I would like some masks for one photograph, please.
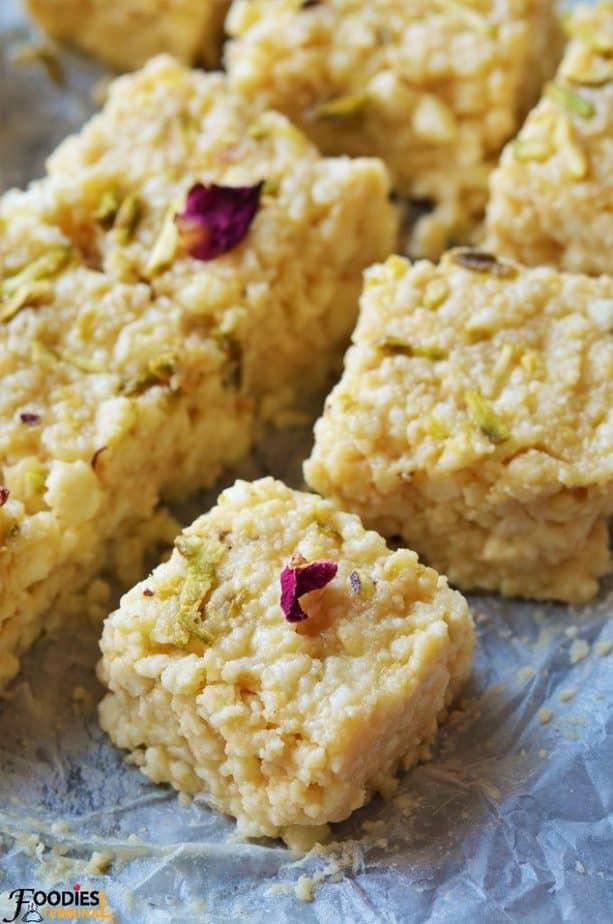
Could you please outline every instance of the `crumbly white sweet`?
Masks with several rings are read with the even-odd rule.
[[[309,485],[356,513],[386,536],[398,534],[458,587],[497,590],[504,594],[581,602],[596,594],[599,579],[610,567],[607,521],[613,510],[613,278],[562,274],[550,268],[527,269],[467,250],[448,253],[438,267],[424,260],[412,266],[398,256],[368,271],[353,345],[347,353],[343,378],[329,397],[324,414],[315,427],[316,445],[304,471]]]
[[[409,767],[428,749],[440,718],[470,671],[473,643],[472,619],[464,599],[406,549],[390,552],[381,536],[364,530],[357,517],[340,512],[332,503],[267,478],[253,483],[239,482],[221,494],[217,505],[183,533],[171,558],[123,597],[120,608],[105,620],[99,675],[110,691],[99,706],[102,726],[151,779],[191,793],[207,792],[214,806],[236,817],[243,835],[281,836],[292,842],[308,843],[322,836],[325,824],[344,819],[377,791],[392,792],[398,766]],[[280,572],[297,553],[310,562],[326,558],[339,564],[337,574],[326,587],[300,598],[308,619],[291,625],[280,606]],[[185,636],[181,613],[186,600],[197,607],[206,642],[198,634]],[[195,577],[198,592],[194,598],[191,588]]]
[[[208,483],[249,449],[253,421],[321,385],[337,362],[356,315],[362,268],[390,251],[395,229],[384,166],[376,160],[323,159],[306,139],[281,116],[271,113],[254,117],[247,103],[229,91],[222,76],[188,71],[168,58],[159,58],[137,74],[115,82],[106,109],[50,158],[47,177],[24,192],[11,191],[0,200],[0,376],[0,613],[0,684],[17,671],[18,657],[42,628],[44,613],[60,592],[77,588],[103,566],[108,543],[149,518],[160,497],[182,496]],[[250,186],[264,180],[269,183],[246,238],[229,252],[207,263],[195,260],[182,249],[173,221],[194,181]]]
[[[262,104],[284,112],[311,137],[324,153],[375,154],[386,160],[397,190],[404,197],[431,200],[439,206],[434,214],[419,222],[412,242],[413,252],[432,257],[440,255],[448,238],[464,237],[483,213],[487,195],[487,178],[505,142],[515,134],[526,112],[538,98],[542,83],[555,69],[560,49],[558,20],[553,0],[412,0],[373,0],[367,3],[339,0],[309,4],[288,0],[234,0],[225,26],[231,38],[224,52],[229,75],[237,89]]]
[[[567,22],[571,38],[555,81],[529,116],[517,139],[504,150],[500,166],[491,177],[491,195],[487,216],[487,246],[497,253],[509,256],[529,265],[549,264],[569,271],[593,274],[613,273],[613,3],[605,2],[593,7],[580,7]]]
[[[24,0],[27,10],[38,24],[51,35],[74,44],[120,70],[133,70],[145,64],[148,59],[162,52],[170,53],[183,63],[193,63],[199,59],[211,67],[217,65],[220,58],[224,20],[230,0],[114,0],[87,0],[86,10],[82,0]]]

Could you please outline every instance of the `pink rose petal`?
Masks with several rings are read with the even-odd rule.
[[[246,235],[259,208],[261,191],[264,184],[261,182],[251,187],[235,187],[197,183],[189,190],[184,211],[175,216],[175,222],[182,245],[192,257],[202,261],[209,261],[229,251],[241,242]]]
[[[336,575],[339,566],[334,562],[329,560],[321,560],[308,564],[297,563],[294,559],[282,571],[280,577],[281,591],[280,604],[288,622],[295,623],[302,621],[308,617],[300,605],[299,598],[312,591],[324,588]]]

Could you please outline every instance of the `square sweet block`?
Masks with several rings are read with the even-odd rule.
[[[67,41],[93,54],[111,66],[121,70],[133,70],[145,64],[148,59],[162,52],[169,53],[186,64],[202,61],[209,66],[216,66],[220,60],[223,31],[223,23],[230,0],[126,0],[56,0],[25,0],[26,8],[34,20],[49,34],[61,40]]]
[[[41,629],[45,612],[64,588],[74,590],[101,568],[108,540],[149,517],[160,497],[182,496],[211,482],[250,448],[254,420],[294,403],[295,398],[321,385],[338,362],[355,317],[363,267],[389,252],[395,232],[385,170],[378,160],[326,160],[281,116],[271,113],[253,117],[246,103],[229,91],[222,77],[187,71],[169,59],[157,59],[140,73],[117,81],[105,110],[51,157],[48,176],[24,192],[9,192],[0,204],[0,683],[17,671],[17,658]]]
[[[538,98],[543,81],[555,69],[561,45],[553,0],[373,0],[369,3],[341,0],[302,4],[292,0],[234,0],[225,26],[232,40],[225,45],[226,67],[236,88],[258,102],[284,112],[311,137],[325,154],[380,155],[389,167],[397,192],[403,197],[432,200],[438,207],[434,214],[419,221],[413,240],[413,251],[432,257],[440,255],[447,238],[466,235],[483,213],[487,195],[487,178],[505,142],[515,134],[525,114]]]
[[[571,39],[555,81],[546,88],[543,98],[529,116],[518,138],[505,149],[499,167],[491,177],[491,195],[487,216],[487,246],[495,252],[521,261],[529,265],[549,264],[568,271],[592,274],[613,273],[613,6],[610,2],[591,7],[580,7],[566,23]]]
[[[562,274],[550,268],[526,269],[477,251],[457,250],[446,255],[438,267],[424,260],[414,265],[397,256],[368,271],[354,343],[347,353],[344,373],[315,428],[316,444],[304,471],[310,486],[361,516],[366,524],[388,536],[396,534],[461,589],[489,589],[508,595],[582,602],[596,594],[599,579],[610,567],[607,521],[613,508],[613,278]]]
[[[220,495],[217,505],[178,537],[172,557],[123,597],[120,608],[105,620],[99,675],[110,691],[99,706],[102,726],[154,782],[169,782],[183,792],[208,794],[213,805],[238,819],[240,832],[248,836],[282,836],[290,843],[321,839],[323,825],[344,819],[377,791],[392,791],[396,769],[413,765],[427,750],[442,715],[470,671],[473,645],[472,620],[465,600],[434,571],[421,565],[411,550],[391,551],[377,533],[365,531],[358,518],[315,495],[297,492],[268,477],[254,483],[238,482]]]

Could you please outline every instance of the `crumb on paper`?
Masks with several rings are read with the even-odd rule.
[[[548,758],[549,754],[548,750],[544,749],[540,749],[538,753],[538,757],[542,760],[544,760]]]
[[[571,688],[564,688],[559,691],[558,698],[561,702],[568,702],[573,699],[576,694],[575,689]]]
[[[314,900],[315,883],[314,879],[305,875],[301,875],[298,880],[295,887],[295,893],[297,898],[302,902],[309,903]]]
[[[93,875],[98,875],[103,874],[107,871],[113,860],[113,855],[107,851],[94,851],[84,870]]]
[[[65,820],[59,819],[52,823],[51,828],[51,833],[58,835],[67,834],[70,832],[70,828],[68,824]]]
[[[577,635],[578,631],[577,626],[573,625],[571,626],[566,628],[565,633],[569,638],[573,638]]]
[[[551,709],[543,708],[538,711],[537,716],[538,720],[541,725],[545,725],[549,723],[553,717],[553,713]]]
[[[575,864],[575,868],[576,872],[582,875],[586,872],[584,865],[578,860],[577,860]]]
[[[598,654],[603,657],[608,656],[613,648],[613,643],[609,641],[600,641],[595,644],[595,649]]]
[[[519,682],[524,683],[531,679],[535,675],[536,671],[533,665],[526,665],[518,669],[517,674],[517,678]]]
[[[569,659],[571,664],[573,665],[585,659],[589,655],[590,647],[586,641],[582,639],[574,639],[570,648]]]

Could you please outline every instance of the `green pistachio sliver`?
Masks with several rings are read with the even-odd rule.
[[[368,95],[364,92],[360,93],[350,94],[316,104],[312,108],[311,112],[315,118],[328,119],[339,119],[352,117],[361,114],[368,101]]]
[[[435,344],[413,345],[397,337],[390,336],[384,338],[378,342],[378,347],[386,352],[394,354],[399,354],[411,357],[417,357],[426,358],[433,361],[445,360],[448,356],[448,352],[444,349]]]
[[[481,431],[491,442],[497,445],[510,439],[511,432],[488,403],[478,391],[474,390],[468,390],[465,394],[465,398],[470,414]]]
[[[176,370],[177,356],[171,352],[166,352],[148,361],[145,373],[125,383],[122,389],[123,393],[129,397],[138,396],[153,386],[168,386]]]
[[[569,88],[552,82],[545,87],[545,95],[551,100],[565,109],[569,112],[583,118],[589,118],[594,115],[595,109],[591,101]]]
[[[247,134],[254,140],[262,140],[270,136],[271,133],[269,128],[260,122],[254,122],[247,128]]]
[[[123,240],[128,241],[134,233],[143,213],[143,208],[141,200],[135,194],[130,194],[122,202],[117,212],[113,226],[115,230]]]
[[[159,235],[155,243],[145,267],[145,275],[150,278],[168,268],[174,260],[177,253],[179,240],[176,225],[174,221],[174,209],[166,215]]]
[[[467,326],[465,330],[465,334],[468,341],[473,344],[490,339],[492,335],[492,331],[484,326],[480,325],[473,325],[471,326]]]
[[[107,189],[101,196],[98,205],[93,214],[94,221],[103,222],[114,220],[119,208],[119,202],[115,193]]]
[[[553,152],[553,147],[550,142],[545,139],[535,138],[527,138],[523,139],[518,139],[513,145],[513,152],[515,159],[521,162],[529,162],[533,161],[540,162],[544,162],[552,156]]]
[[[450,288],[444,279],[440,278],[433,278],[427,285],[424,293],[423,300],[424,306],[431,310],[436,310],[446,300],[450,293]]]
[[[38,64],[42,66],[48,77],[52,82],[59,86],[63,85],[65,81],[63,68],[56,48],[51,43],[46,42],[42,43],[27,43],[17,48],[12,55],[12,62],[19,65]]]
[[[265,196],[273,197],[277,195],[281,187],[280,179],[270,178],[265,180],[262,189],[262,195]]]
[[[451,252],[451,258],[454,263],[470,271],[482,274],[488,274],[498,278],[514,278],[517,274],[517,270],[512,264],[499,260],[493,255],[486,252],[469,249],[464,249],[460,248]]]
[[[0,297],[6,298],[14,294],[24,285],[40,280],[54,277],[67,263],[72,253],[72,248],[68,246],[59,246],[48,251],[28,264],[15,274],[3,280],[0,284]]]
[[[204,627],[206,603],[215,583],[218,567],[227,551],[226,547],[217,541],[193,535],[180,535],[175,542],[175,547],[187,564],[188,574],[183,586],[180,597],[177,618],[180,628],[209,644],[214,640]]]
[[[27,307],[35,307],[50,301],[53,296],[53,290],[50,284],[44,281],[36,281],[23,284],[7,301],[0,305],[0,322],[7,322],[17,315],[21,310]]]

